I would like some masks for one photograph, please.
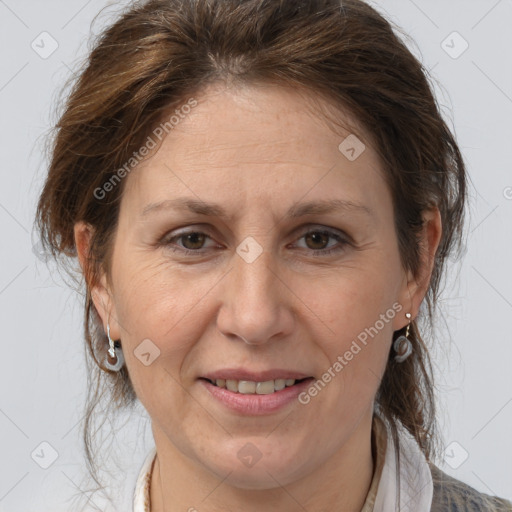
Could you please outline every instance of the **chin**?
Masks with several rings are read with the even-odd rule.
[[[213,453],[209,461],[202,461],[219,479],[224,480],[234,487],[247,490],[257,490],[278,488],[288,484],[300,478],[304,470],[301,471],[301,461],[304,455],[303,451],[296,447],[286,446],[281,442],[270,442],[263,438],[248,438],[244,440],[238,439],[235,443],[231,443],[219,452]],[[233,454],[231,457],[226,454]]]

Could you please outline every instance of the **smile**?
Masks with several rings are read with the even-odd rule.
[[[246,380],[217,379],[213,380],[207,379],[209,382],[217,387],[226,389],[232,392],[244,394],[255,394],[264,395],[271,394],[275,392],[283,390],[286,387],[290,387],[307,379],[284,379],[280,378],[280,379],[269,380],[261,382],[250,381]]]

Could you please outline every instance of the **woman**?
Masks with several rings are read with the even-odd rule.
[[[431,324],[445,261],[460,243],[466,195],[465,167],[455,140],[442,119],[422,67],[376,10],[359,0],[153,0],[134,5],[101,36],[69,98],[58,127],[49,173],[37,210],[42,237],[54,252],[78,258],[86,282],[85,335],[100,386],[91,393],[93,406],[106,388],[119,408],[140,401],[150,416],[155,446],[142,465],[134,492],[134,511],[171,512],[176,510],[375,511],[512,510],[511,502],[480,493],[443,473],[434,463],[437,439],[431,367],[419,323]],[[90,442],[91,407],[84,427],[87,450]]]

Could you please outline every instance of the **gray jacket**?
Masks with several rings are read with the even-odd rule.
[[[445,473],[433,464],[429,464],[431,471],[434,486],[433,497],[431,512],[512,512],[512,503],[507,500],[479,492],[468,485],[452,477]]]

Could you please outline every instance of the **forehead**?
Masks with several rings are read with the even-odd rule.
[[[338,191],[355,200],[374,195],[385,185],[378,156],[366,137],[364,143],[350,129],[355,126],[359,134],[364,133],[353,119],[341,110],[333,115],[334,106],[318,96],[280,86],[265,85],[234,88],[215,83],[193,98],[197,105],[187,110],[165,138],[156,153],[138,166],[129,177],[125,192],[131,204],[140,210],[153,203],[185,195],[205,201],[213,197],[239,206],[244,201],[258,202],[262,208],[268,198],[279,201],[282,197],[311,199],[315,196]],[[336,127],[325,119],[324,111],[340,120]]]

